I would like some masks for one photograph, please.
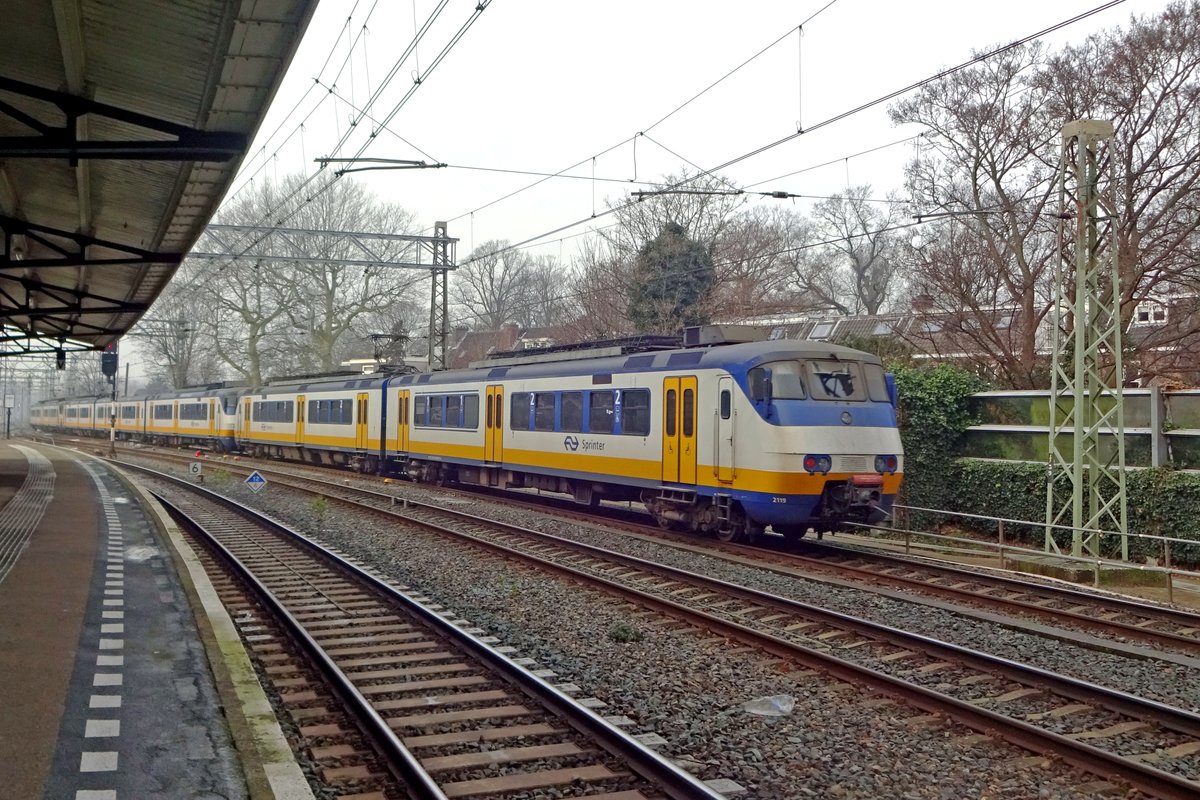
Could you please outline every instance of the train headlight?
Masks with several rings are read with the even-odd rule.
[[[895,473],[898,467],[898,458],[894,455],[878,455],[875,459],[875,471],[879,473],[886,473],[891,474]]]
[[[802,463],[806,471],[810,473],[819,473],[826,474],[832,469],[832,460],[829,455],[819,454],[808,454],[804,458]]]

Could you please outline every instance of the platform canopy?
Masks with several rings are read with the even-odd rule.
[[[317,0],[174,0],[152,3],[141,0],[0,0],[0,281],[1,350],[8,355],[106,347],[130,329],[162,291],[216,209],[241,162],[294,53]]]

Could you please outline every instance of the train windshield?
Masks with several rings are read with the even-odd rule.
[[[808,361],[811,374],[810,386],[815,399],[832,400],[860,400],[865,399],[866,394],[858,363],[841,361]]]

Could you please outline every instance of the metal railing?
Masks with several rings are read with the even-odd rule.
[[[1174,602],[1174,580],[1176,576],[1200,580],[1200,572],[1172,566],[1171,546],[1175,544],[1197,549],[1195,561],[1200,563],[1200,541],[1169,536],[1128,532],[1128,537],[1159,542],[1162,564],[1140,564],[1097,556],[1075,556],[1064,553],[1055,553],[1022,545],[1014,541],[1006,541],[1005,526],[1024,526],[1034,530],[1046,530],[1047,523],[897,504],[893,508],[896,527],[863,524],[855,526],[870,532],[878,531],[903,537],[905,554],[911,554],[914,545],[929,547],[928,539],[971,551],[982,552],[998,559],[1001,568],[1005,569],[1014,555],[1086,564],[1093,571],[1093,585],[1099,586],[1101,569],[1108,567],[1162,575],[1167,593],[1168,602]],[[948,518],[971,519],[995,524],[997,541],[912,529],[910,519],[913,513],[938,515]],[[1090,530],[1086,531],[1104,537],[1109,536],[1120,537],[1120,532]],[[1073,533],[1077,529],[1071,526],[1055,524],[1048,527]]]

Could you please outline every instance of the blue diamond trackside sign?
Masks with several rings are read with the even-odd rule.
[[[248,476],[244,482],[252,491],[257,492],[264,488],[268,482],[258,471],[254,471]]]

